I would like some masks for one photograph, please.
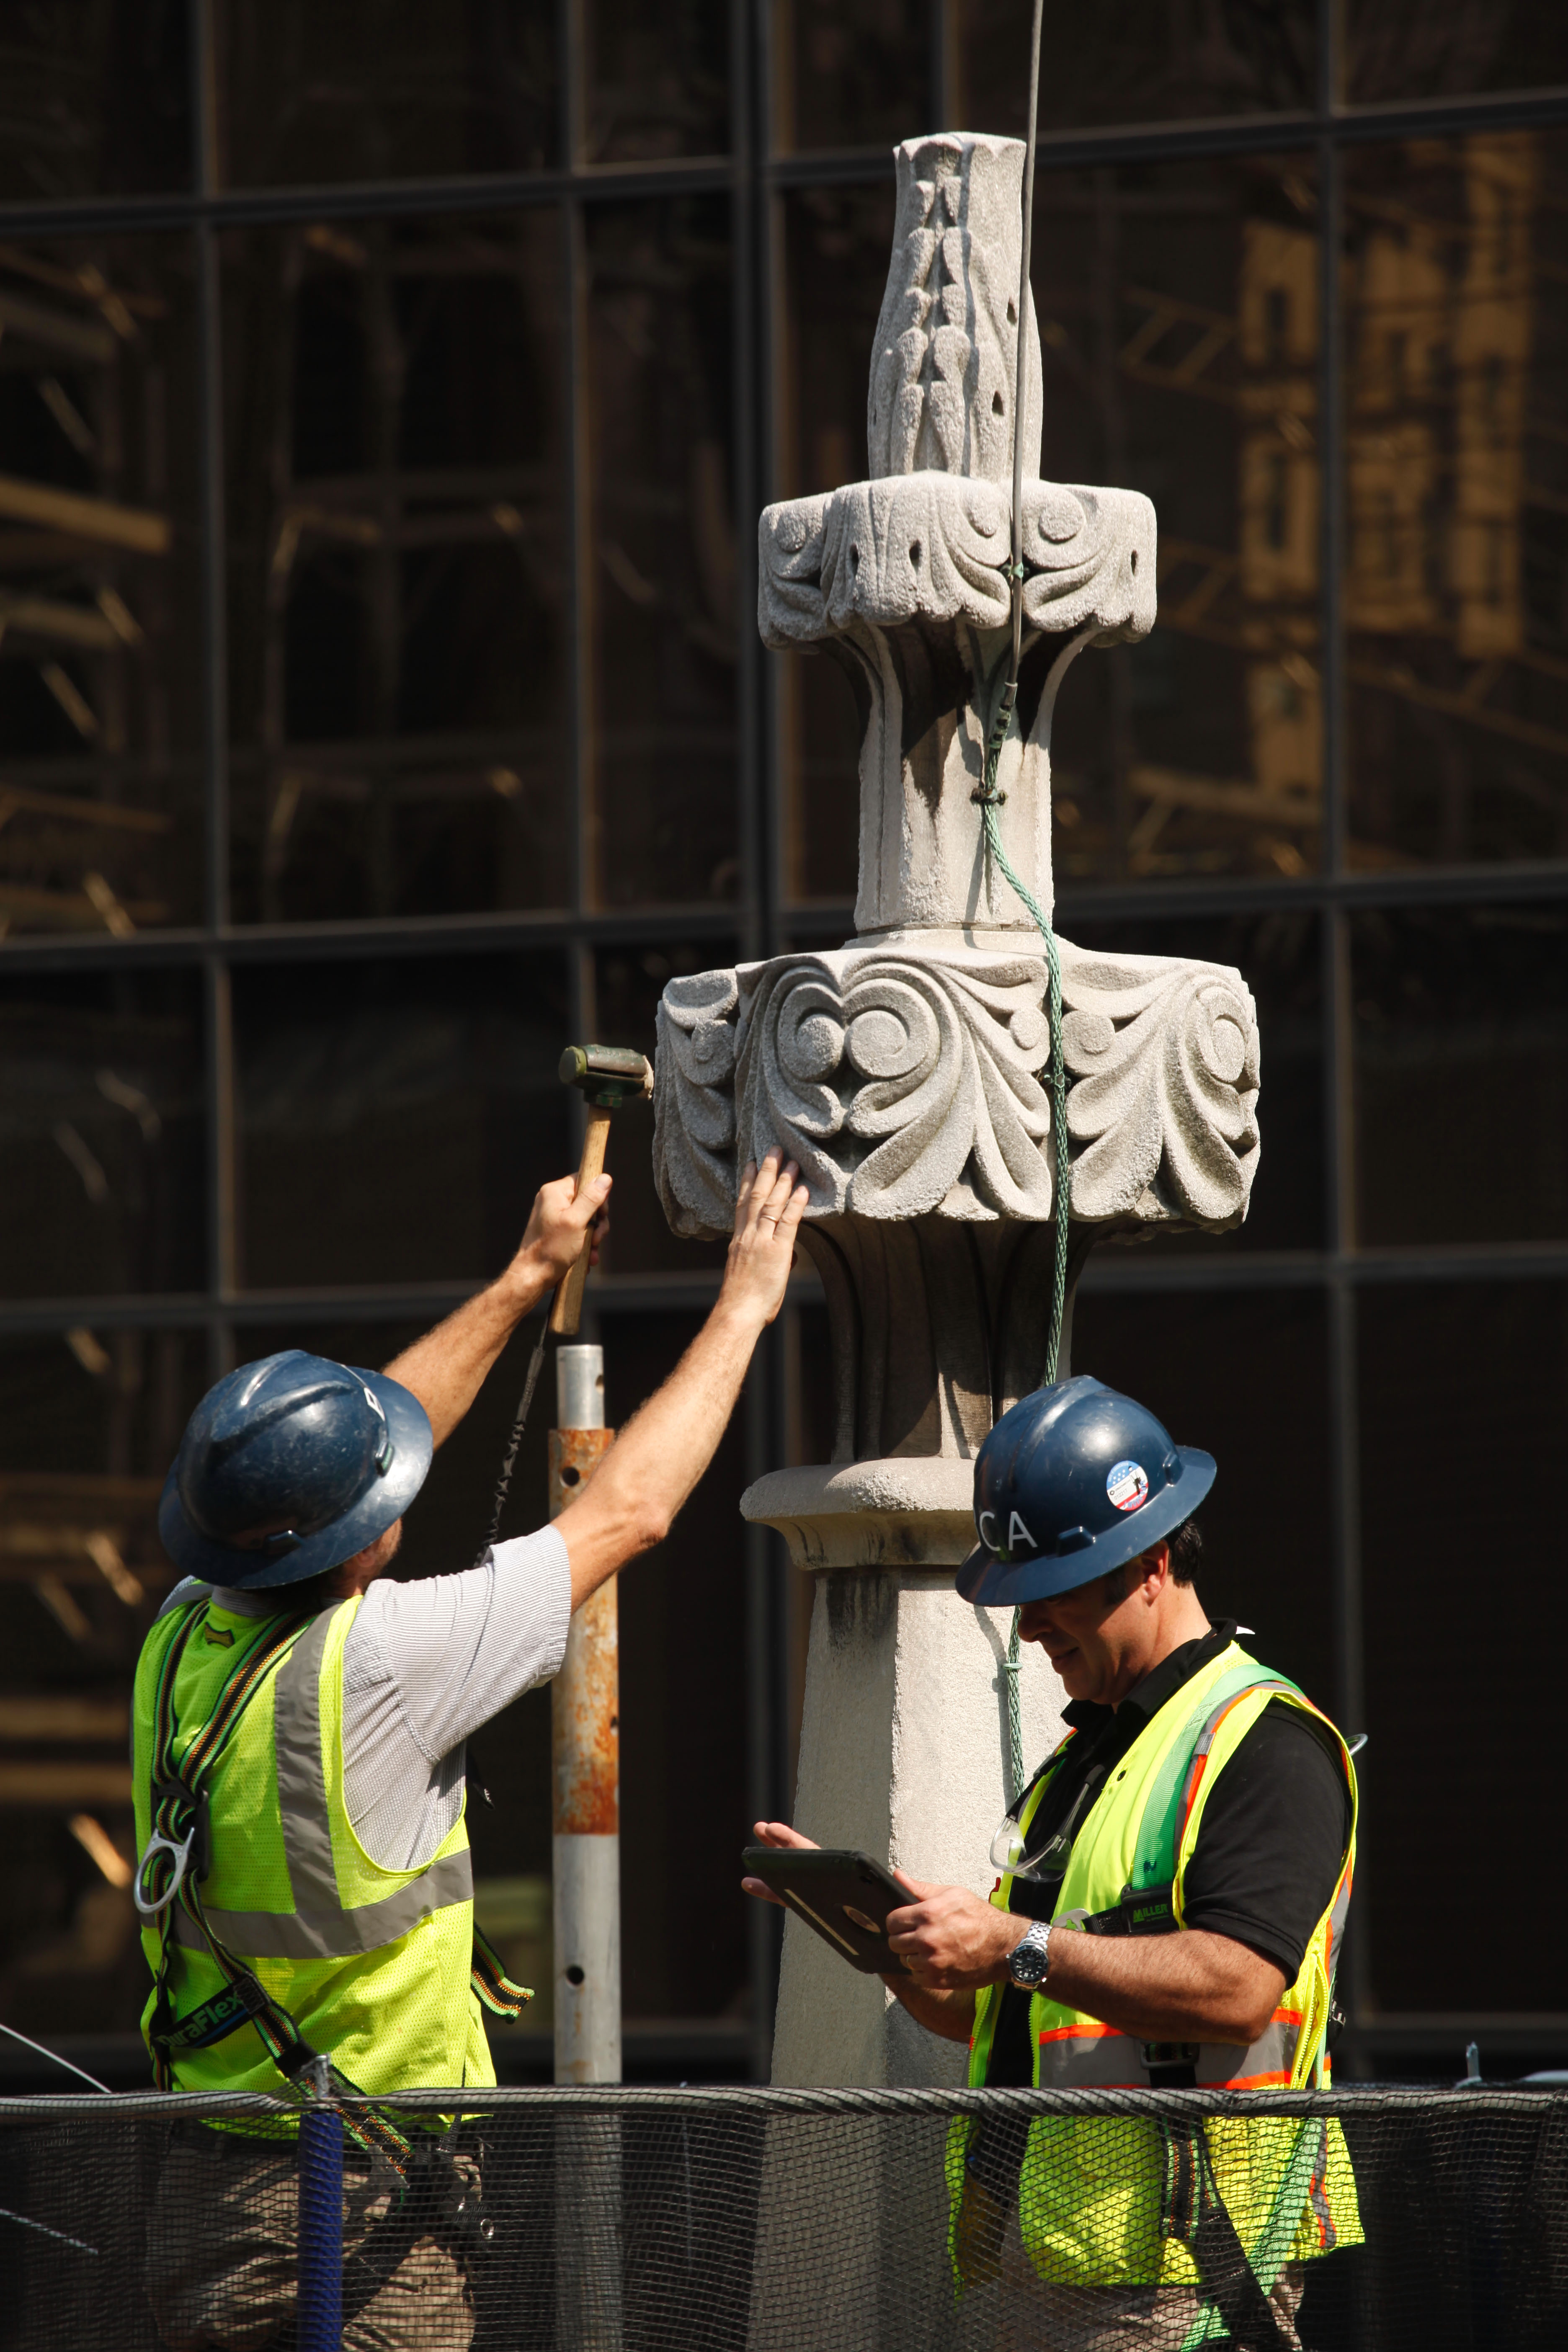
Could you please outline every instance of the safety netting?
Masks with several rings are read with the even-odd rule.
[[[1568,2342],[1568,2091],[1526,2087],[1359,2087],[1313,2094],[565,2089],[401,2094],[396,2116],[411,2151],[398,2170],[324,2108],[299,2134],[299,2108],[263,2099],[146,2095],[0,2100],[0,2346],[78,2352],[230,2347],[395,2352],[1191,2352],[1205,2342],[1297,2352],[1560,2352]]]

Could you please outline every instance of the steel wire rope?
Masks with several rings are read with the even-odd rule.
[[[1055,1161],[1053,1187],[1054,1257],[1051,1313],[1047,1352],[1046,1382],[1056,1379],[1065,1310],[1070,1176],[1066,1124],[1066,1088],[1061,1034],[1062,1008],[1059,959],[1050,920],[1014,870],[1003,846],[997,811],[1004,797],[995,790],[998,761],[1016,706],[1022,646],[1024,568],[1022,522],[1023,431],[1026,390],[1033,196],[1037,145],[1037,116],[1043,0],[1033,0],[1026,134],[1022,194],[1022,234],[1016,319],[1016,383],[1014,414],[1010,581],[1012,636],[1009,674],[996,706],[986,741],[982,784],[973,796],[981,807],[984,842],[990,857],[1026,908],[1044,940],[1048,974],[1051,1120]],[[1004,1665],[1008,1748],[1008,1803],[1016,1804],[1026,1788],[1019,1677],[1020,1663],[1019,1610],[1015,1608]]]

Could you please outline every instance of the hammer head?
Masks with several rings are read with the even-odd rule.
[[[652,1098],[653,1069],[646,1055],[636,1051],[591,1044],[584,1046],[568,1046],[563,1053],[558,1068],[562,1082],[579,1087],[591,1103],[614,1111],[630,1100]]]

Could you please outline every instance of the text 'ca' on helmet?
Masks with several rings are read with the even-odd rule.
[[[1016,1606],[1079,1587],[1141,1555],[1191,1517],[1212,1486],[1216,1466],[1212,1456],[1197,1448],[1178,1447],[1154,1415],[1132,1400],[1082,1374],[1025,1396],[999,1419],[981,1446],[974,1467],[974,1512],[979,1542],[958,1573],[957,1589],[966,1601],[994,1606]]]
[[[434,1440],[426,1410],[411,1391],[388,1376],[291,1349],[243,1366],[214,1385],[193,1413],[160,1500],[159,1535],[173,1561],[185,1573],[226,1588],[249,1590],[291,1584],[339,1565],[374,1541],[411,1504],[429,1471]]]

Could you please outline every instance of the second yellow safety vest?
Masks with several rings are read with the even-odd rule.
[[[1337,1950],[1350,1896],[1355,1849],[1356,1783],[1343,1738],[1302,1694],[1233,1643],[1184,1684],[1152,1717],[1112,1772],[1073,1840],[1052,1920],[1059,1933],[1117,1909],[1163,1911],[1182,1928],[1184,1879],[1208,1799],[1221,1772],[1266,1708],[1279,1700],[1311,1718],[1342,1766],[1351,1801],[1352,1829],[1334,1892],[1311,1937],[1299,1973],[1253,2047],[1199,2044],[1193,2065],[1196,2084],[1237,2090],[1317,2085],[1327,2081],[1326,2042]],[[1017,2190],[1023,2242],[1041,2277],[1074,2285],[1195,2284],[1200,2276],[1184,2212],[1192,2194],[1159,2121],[1139,2118],[1041,2117],[1029,2129]],[[1266,2116],[1209,2120],[1203,2154],[1248,2256],[1262,2255],[1268,2288],[1285,2261],[1305,2259],[1362,2238],[1353,2177],[1339,2125]],[[1033,2081],[1040,2089],[1150,2088],[1150,2064],[1140,2041],[1040,1992],[1030,1998]],[[978,1994],[969,2084],[984,2085],[1003,1989],[988,1986]],[[949,2150],[955,2256],[961,2273],[968,2146],[975,2126],[957,2126]],[[1019,1818],[1026,1831],[1072,1743],[1069,1733],[1031,1792]],[[990,1899],[1006,1909],[1012,1881],[1005,1875]]]

